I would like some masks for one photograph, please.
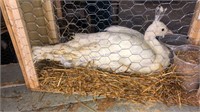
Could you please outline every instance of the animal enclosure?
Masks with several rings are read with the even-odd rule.
[[[170,50],[165,44],[159,41],[155,37],[163,36],[173,33],[177,34],[188,35],[190,40],[197,45],[200,38],[199,28],[200,24],[199,19],[199,3],[196,1],[168,1],[158,0],[154,1],[148,0],[141,1],[137,0],[124,0],[83,1],[55,0],[36,0],[32,1],[28,0],[1,0],[1,6],[5,20],[14,44],[17,55],[27,86],[33,90],[56,92],[87,95],[87,94],[108,96],[114,98],[125,98],[130,99],[135,97],[137,91],[140,97],[151,94],[156,93],[157,97],[164,97],[158,92],[170,90],[178,94],[183,91],[178,78],[179,74],[186,74],[195,75],[195,80],[190,81],[195,87],[191,91],[196,90],[199,86],[199,73],[198,69],[193,69],[186,72],[177,74],[173,56],[179,53],[172,53],[173,49]],[[199,61],[195,59],[193,64],[196,64],[196,68],[199,68]],[[154,85],[150,91],[148,85]],[[148,97],[143,97],[147,100],[152,99]],[[135,86],[138,90],[132,90]],[[199,53],[198,49],[193,52]],[[119,94],[114,94],[117,90]],[[104,85],[108,86],[105,90]],[[174,84],[175,88],[171,88]],[[144,81],[148,83],[143,84]],[[110,90],[108,88],[115,88]],[[199,59],[198,56],[194,57]],[[141,100],[133,99],[136,101]]]

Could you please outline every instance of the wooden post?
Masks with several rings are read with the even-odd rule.
[[[61,1],[60,0],[56,0],[55,2],[56,8],[57,6],[56,12],[57,10],[57,16],[58,18],[62,18],[63,17],[62,14],[62,10]]]
[[[60,43],[59,42],[59,38],[57,37],[59,37],[57,32],[58,30],[56,26],[56,22],[55,21],[53,7],[50,0],[43,0],[42,6],[44,14],[44,18],[45,17],[47,21],[46,21],[48,33],[49,38],[47,39],[49,39],[49,43],[52,44]],[[57,2],[59,2],[58,0]]]
[[[200,0],[198,0],[196,6],[194,14],[191,25],[189,32],[189,34],[188,34],[191,39],[193,44],[198,45],[200,45]]]
[[[5,20],[13,45],[15,49],[16,55],[17,55],[20,66],[25,80],[26,86],[32,89],[36,89],[40,86],[39,85],[36,73],[32,59],[31,50],[28,36],[27,35],[26,28],[21,17],[19,8],[17,7],[19,6],[17,2],[17,0],[0,0],[0,4],[2,11],[3,16]]]

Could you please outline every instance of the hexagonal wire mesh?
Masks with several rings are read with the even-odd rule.
[[[22,12],[24,21],[25,21],[26,25],[26,26],[30,40],[31,45],[41,45],[48,44],[48,40],[47,36],[48,36],[46,32],[47,32],[47,30],[45,26],[45,21],[44,14],[42,10],[42,5],[40,0],[31,1],[29,0],[19,0],[20,8]]]
[[[64,44],[60,44],[53,46],[48,46],[45,50],[45,57],[41,56],[44,55],[43,50],[41,51],[42,55],[35,58],[41,57],[40,58],[58,60],[56,61],[66,60],[67,66],[78,65],[84,65],[90,61],[95,61],[97,66],[104,69],[107,68],[117,69],[121,72],[126,70],[131,71],[143,71],[143,70],[147,72],[154,71],[153,69],[157,70],[159,65],[166,67],[169,65],[169,54],[171,53],[166,52],[166,48],[163,48],[158,41],[150,40],[154,43],[148,43],[138,37],[142,37],[144,32],[154,20],[155,16],[155,11],[156,7],[160,4],[168,9],[163,16],[162,21],[167,25],[169,29],[176,33],[181,33],[186,34],[189,28],[189,25],[194,11],[195,1],[141,1],[73,1],[64,0],[62,1],[51,1],[55,12],[54,16],[55,16],[60,33],[61,43],[72,39],[69,37],[75,38],[71,41],[67,42],[63,45]],[[164,35],[158,31],[152,30],[160,27],[164,28],[165,35],[168,29],[163,25],[158,22],[157,25],[149,29],[154,31],[155,35],[153,36]],[[113,25],[125,26],[132,29],[128,29],[128,32],[121,27],[117,28],[116,26],[108,27]],[[157,52],[161,53],[161,57],[156,55]],[[35,55],[38,55],[39,51],[35,50]],[[132,70],[125,67],[129,65]],[[132,31],[132,35],[126,35]],[[148,65],[153,64],[152,66],[156,66],[155,68]],[[158,65],[154,65],[156,60]],[[106,28],[106,32],[102,32]],[[148,38],[147,34],[144,35]],[[99,33],[93,33],[95,32],[101,32]],[[113,59],[118,61],[112,61]],[[117,33],[120,31],[122,33]],[[149,34],[150,36],[153,34]],[[92,34],[85,34],[90,33]]]
[[[173,33],[187,34],[194,11],[194,9],[196,2],[194,1],[148,1],[150,0],[142,1],[105,1],[75,1],[64,0],[60,1],[51,1],[54,10],[54,14],[59,32],[60,43],[52,46],[37,46],[33,47],[33,53],[34,61],[45,59],[48,59],[61,62],[65,67],[86,66],[90,62],[93,67],[102,69],[107,71],[118,72],[131,72],[148,73],[160,70],[160,68],[167,68],[170,64],[170,50],[162,45],[155,37],[164,35],[169,33],[169,28]],[[167,8],[166,13],[163,8],[155,8],[160,4],[165,8]],[[155,22],[155,12],[157,9],[157,16],[159,16]],[[110,26],[112,25],[119,25],[117,26]],[[118,26],[125,26],[126,28]],[[161,13],[165,12],[164,15]]]
[[[96,1],[75,1],[64,0],[60,1],[61,7],[54,1],[52,2],[55,12],[55,17],[61,34],[60,38],[68,38],[70,34],[79,32],[89,33],[103,31],[107,27],[111,25],[116,25],[125,26],[136,30],[144,33],[149,25],[153,22],[155,14],[155,8],[160,4],[167,9],[165,14],[161,21],[163,21],[168,27],[171,30],[175,33],[187,34],[191,20],[194,11],[194,7],[196,3],[195,1],[174,1],[148,0],[144,0],[138,1],[140,0],[131,1],[127,0],[127,1],[114,0],[108,1],[110,0]],[[59,15],[58,10],[62,10]]]

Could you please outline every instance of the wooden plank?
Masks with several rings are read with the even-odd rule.
[[[43,0],[42,6],[44,14],[44,18],[45,17],[47,21],[45,22],[47,22],[46,25],[47,23],[48,35],[49,43],[52,44],[54,44],[59,43],[58,32],[57,34],[58,29],[57,29],[55,20],[54,15],[53,7],[50,0]]]
[[[57,6],[56,13],[57,11],[57,16],[58,18],[62,18],[63,17],[62,12],[61,0],[56,0],[55,2],[56,8]]]
[[[11,27],[11,24],[8,17],[5,6],[4,2],[1,0],[0,1],[0,3],[2,14],[4,18],[4,20],[6,24],[7,28],[9,32],[9,34],[11,38],[12,43],[14,47],[15,51],[16,54],[19,62],[20,67],[24,76],[25,82],[28,87],[29,87],[29,82],[28,84],[27,78],[25,74],[26,74],[25,69],[21,60],[22,60],[21,56],[19,52],[19,49],[16,42],[14,33]]]
[[[189,34],[188,34],[191,39],[193,44],[198,45],[200,45],[200,0],[199,0],[196,5],[195,11],[192,21],[191,26],[189,32]]]
[[[19,63],[24,77],[26,85],[29,88],[34,89],[39,87],[39,85],[36,73],[32,59],[30,45],[25,26],[21,18],[20,12],[18,7],[17,0],[0,0],[0,3],[5,21],[14,47],[16,54],[18,58]]]

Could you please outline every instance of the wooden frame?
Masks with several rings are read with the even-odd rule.
[[[0,4],[2,11],[3,16],[12,41],[14,47],[19,63],[21,69],[24,77],[25,82],[27,87],[33,89],[37,89],[39,86],[39,84],[35,69],[34,64],[32,60],[31,51],[29,40],[24,26],[25,26],[21,18],[21,16],[18,7],[19,5],[16,0],[0,0]]]
[[[32,58],[31,52],[31,48],[25,25],[23,24],[25,24],[21,17],[19,9],[19,5],[17,2],[17,0],[0,0],[0,4],[5,21],[9,32],[11,37],[12,42],[14,46],[15,51],[17,55],[22,72],[24,77],[25,81],[27,87],[33,90],[38,90],[39,88],[39,84],[33,61]],[[192,23],[191,28],[192,29],[194,29],[198,31],[200,30],[200,21],[195,19],[197,16],[195,15]],[[189,35],[193,38],[200,40],[200,32],[194,32],[191,29],[190,31]],[[200,14],[200,10],[196,10],[196,14]]]
[[[200,0],[198,0],[196,6],[194,15],[192,21],[191,26],[189,32],[189,34],[188,34],[191,39],[192,40],[194,44],[199,45],[200,45]]]

